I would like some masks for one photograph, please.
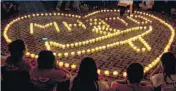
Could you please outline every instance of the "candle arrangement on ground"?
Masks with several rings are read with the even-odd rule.
[[[174,39],[175,35],[175,31],[171,25],[158,17],[148,13],[136,11],[131,16],[119,17],[119,10],[98,10],[83,16],[70,14],[58,13],[40,13],[22,16],[15,19],[8,23],[5,28],[3,32],[3,36],[8,44],[15,39],[23,39],[26,43],[28,47],[28,52],[26,52],[26,57],[34,59],[38,58],[38,54],[42,49],[52,50],[57,60],[57,65],[62,68],[69,69],[75,71],[78,69],[80,61],[87,56],[93,57],[98,65],[98,73],[107,77],[126,77],[126,73],[124,69],[126,69],[128,64],[135,62],[140,62],[145,68],[144,72],[146,73],[156,66],[159,61],[162,54],[163,53],[168,51]]]

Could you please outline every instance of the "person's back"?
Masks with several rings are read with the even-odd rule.
[[[30,70],[30,80],[31,82],[37,90],[38,91],[52,91],[57,89],[58,90],[67,91],[69,87],[69,80],[68,73],[62,69],[56,69],[54,65],[55,64],[54,61],[55,63],[55,58],[52,52],[50,51],[41,51],[39,54],[38,63],[38,67],[34,68],[31,72]]]
[[[29,82],[30,76],[29,78],[29,73],[30,67],[23,59],[23,53],[25,50],[25,45],[23,41],[21,40],[16,40],[9,44],[9,49],[11,56],[10,56],[6,59],[5,64],[2,68],[1,66],[2,82],[2,91],[28,91],[31,86]]]
[[[142,65],[141,65],[138,63],[132,63],[127,69],[127,80],[123,82],[126,84],[121,84],[115,81],[111,83],[111,87],[113,91],[153,91],[152,87],[148,86],[150,87],[145,86],[141,86],[140,83],[143,78],[144,72]]]
[[[71,81],[70,86],[70,90],[73,91],[108,91],[109,88],[107,84],[103,81],[98,79],[98,76],[96,64],[94,60],[95,59],[89,58],[91,57],[87,57],[83,59],[80,65],[80,66],[77,76]]]

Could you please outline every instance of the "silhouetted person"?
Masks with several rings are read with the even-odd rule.
[[[31,84],[32,82],[37,90],[38,91],[54,91],[52,90],[57,89],[57,91],[68,91],[69,89],[69,80],[70,74],[66,71],[62,69],[58,68],[56,68],[55,57],[56,56],[54,56],[52,51],[50,51],[44,50],[40,52],[39,55],[37,62],[38,62],[38,67],[35,68],[30,72]]]
[[[5,66],[1,67],[2,79],[1,78],[2,82],[2,91],[27,91],[31,89],[29,89],[30,87],[29,82],[30,76],[29,78],[29,73],[30,67],[27,62],[24,61],[23,58],[26,48],[25,49],[25,44],[23,40],[17,40],[15,41],[14,41],[8,45],[8,49],[10,53],[10,56],[6,59]]]
[[[144,72],[143,66],[141,64],[137,63],[132,63],[132,64],[128,66],[127,71],[127,83],[125,84],[121,84],[115,81],[111,83],[111,85],[112,91],[152,91],[154,90],[150,87],[145,86],[141,86],[140,83],[143,78]]]
[[[150,79],[151,77],[151,82],[152,82],[154,87],[157,89],[161,89],[161,91],[176,91],[176,59],[173,53],[169,52],[165,53],[164,53],[161,58],[161,62],[158,66],[152,73]],[[160,72],[159,74],[159,70],[162,70],[161,74]]]
[[[98,79],[98,76],[96,64],[94,60],[95,59],[89,58],[91,57],[87,57],[83,59],[80,65],[80,67],[77,75],[73,80],[71,83],[70,88],[71,91],[107,91],[108,89],[108,85],[104,82]]]

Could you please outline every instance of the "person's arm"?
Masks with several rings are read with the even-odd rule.
[[[150,76],[150,81],[152,76],[153,78],[154,75],[159,73],[161,69],[162,71],[162,68],[163,70],[162,65],[163,64],[159,63],[156,69],[152,72]]]

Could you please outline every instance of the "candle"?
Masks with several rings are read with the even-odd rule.
[[[35,54],[31,54],[31,56],[30,54],[31,58],[35,58]]]
[[[101,70],[99,69],[98,68],[97,72],[100,76],[101,73]]]
[[[126,78],[127,74],[126,72],[123,72],[123,77]]]
[[[59,67],[63,67],[64,63],[62,62],[60,62],[58,63]]]
[[[68,57],[68,53],[66,53],[68,52],[64,53],[64,57]]]
[[[30,55],[30,53],[28,52],[26,52],[26,56],[29,57]]]
[[[113,76],[117,77],[118,73],[119,72],[115,71],[113,72]]]
[[[58,57],[61,58],[62,58],[62,54],[60,53],[58,53]]]
[[[90,49],[87,49],[87,54],[91,53],[90,52]]]
[[[77,51],[77,55],[80,56],[81,55],[81,51]]]
[[[107,69],[105,72],[104,70],[104,75],[107,76],[109,76],[110,73]]]
[[[76,65],[74,64],[72,64],[71,67],[72,70],[75,70],[76,69]]]
[[[85,54],[86,51],[84,50],[82,50],[82,54]]]
[[[70,64],[69,66],[69,63],[66,63],[64,64],[65,68],[69,68]]]
[[[75,52],[71,52],[71,56],[75,56]]]

